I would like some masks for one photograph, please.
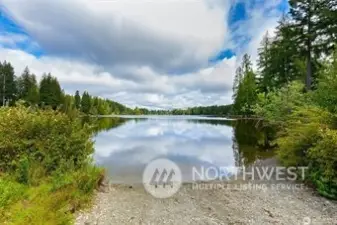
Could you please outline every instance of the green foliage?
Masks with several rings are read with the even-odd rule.
[[[60,110],[66,114],[71,118],[77,118],[79,116],[79,112],[76,107],[75,105],[74,98],[73,96],[65,94],[63,94],[62,97],[62,105],[60,106],[59,107]]]
[[[0,100],[1,106],[5,105],[14,106],[16,101],[20,101],[21,106],[22,105],[34,107],[39,106],[46,109],[50,108],[64,112],[72,118],[78,116],[78,112],[82,112],[86,114],[102,115],[117,114],[134,114],[133,110],[117,102],[96,97],[91,97],[88,92],[84,92],[82,99],[77,90],[75,96],[69,95],[64,93],[56,77],[54,77],[50,74],[44,74],[38,86],[35,75],[30,73],[29,68],[26,67],[21,76],[16,79],[13,68],[10,63],[5,62],[0,64]]]
[[[0,108],[0,116],[2,119],[0,122],[0,132],[3,136],[0,140],[0,166],[6,171],[15,170],[20,167],[22,158],[28,156],[30,160],[39,162],[46,170],[49,173],[61,166],[64,161],[72,162],[76,168],[81,166],[87,160],[88,156],[93,152],[93,144],[90,140],[91,134],[90,130],[85,126],[83,129],[79,121],[73,121],[64,114],[59,113],[52,111],[33,111],[23,107],[15,108]]]
[[[89,204],[94,191],[100,184],[104,177],[104,171],[92,165],[91,156],[93,152],[93,143],[91,139],[93,133],[93,129],[77,120],[73,120],[66,115],[52,110],[36,110],[22,106],[16,107],[6,107],[0,108],[0,132],[3,136],[0,140],[0,166],[1,170],[0,179],[0,224],[71,224],[73,220],[72,212]]]
[[[290,82],[297,79],[304,79],[303,77],[305,73],[305,67],[303,70],[303,57],[298,53],[298,48],[293,40],[292,41],[293,32],[290,26],[289,18],[285,17],[280,21],[276,31],[276,38],[270,38],[267,33],[261,43],[261,47],[259,48],[258,67],[258,82],[259,90],[263,93],[267,93],[276,89],[278,89]]]
[[[307,91],[316,86],[318,72],[321,66],[321,62],[322,56],[330,55],[334,48],[334,44],[337,40],[336,32],[337,28],[336,21],[336,3],[332,0],[290,0],[289,3],[290,6],[288,14],[284,15],[276,29],[276,33],[275,38],[271,38],[266,35],[261,43],[259,50],[258,67],[259,71],[258,76],[259,89],[264,93],[277,89],[294,80],[300,80],[305,81]]]
[[[238,68],[233,87],[234,93],[233,97],[234,101],[233,109],[235,113],[254,114],[265,119],[264,124],[278,130],[276,142],[278,146],[278,157],[285,166],[309,166],[309,180],[315,184],[319,192],[328,197],[337,198],[336,182],[337,178],[336,151],[337,140],[336,136],[337,90],[337,52],[332,55],[337,39],[336,33],[337,27],[336,11],[337,3],[332,0],[289,0],[289,13],[282,18],[276,30],[275,38],[271,38],[266,34],[259,49],[258,72],[255,79],[257,84],[256,90],[257,98],[247,98],[254,95],[254,88],[253,75],[250,79],[249,61],[245,56],[242,66]],[[322,62],[325,57],[326,62]]]
[[[51,184],[51,192],[55,191],[68,188],[73,187],[77,190],[81,191],[83,194],[87,194],[91,193],[100,185],[100,181],[104,178],[104,172],[102,169],[92,166],[85,166],[77,170],[72,170],[64,171],[61,169],[58,170],[53,174]],[[70,173],[69,171],[74,171]]]
[[[81,103],[81,109],[83,113],[88,114],[89,114],[91,107],[91,98],[88,92],[85,91],[82,96]]]
[[[18,182],[24,184],[28,184],[29,182],[29,161],[27,157],[22,157],[19,160],[18,164],[17,162],[16,177],[16,178]]]
[[[40,102],[42,106],[49,106],[55,109],[61,104],[62,96],[62,91],[59,83],[55,77],[54,77],[49,73],[48,75],[44,74],[40,83],[39,96],[40,94]]]
[[[330,111],[330,112],[337,113],[337,50],[335,53],[332,61],[326,63],[327,65],[322,70],[319,77],[319,82],[317,86],[317,90],[313,93],[313,97],[315,101],[320,106]]]
[[[80,109],[81,105],[81,99],[78,89],[75,94],[75,105],[76,109]]]
[[[279,158],[283,165],[288,166],[293,166],[297,167],[302,166],[308,166],[308,180],[314,184],[319,192],[323,195],[330,198],[337,198],[337,143],[337,131],[331,129],[334,118],[330,113],[323,109],[313,106],[304,106],[296,110],[287,117],[285,129],[284,128],[279,131],[277,142],[279,147],[277,153]]]
[[[204,106],[190,107],[186,109],[182,109],[162,110],[151,110],[144,108],[136,108],[133,110],[133,114],[144,115],[193,115],[197,115],[218,116],[227,116],[231,114],[232,112],[232,105],[214,105],[212,106]]]
[[[37,105],[39,102],[39,90],[35,75],[34,74],[30,74],[28,67],[26,67],[22,75],[17,79],[18,99],[24,100],[24,101],[28,103],[28,105]]]
[[[334,14],[336,5],[333,0],[289,0],[290,9],[289,13],[291,16],[291,23],[290,27],[292,30],[291,40],[297,45],[300,50],[301,55],[305,57],[306,61],[306,87],[309,91],[312,86],[314,74],[317,69],[317,63],[322,54],[330,54],[333,49],[333,43],[337,42],[336,36],[331,33],[332,30],[336,29],[336,25],[331,17],[326,17],[326,15],[331,13]]]
[[[316,144],[316,145],[309,149],[308,157],[310,161],[309,167],[311,176],[311,179],[317,187],[318,191],[323,195],[330,198],[337,198],[337,131],[329,129],[319,129],[320,140]]]
[[[277,155],[283,165],[288,166],[308,166],[309,170],[307,175],[308,181],[312,182],[320,193],[325,196],[331,198],[337,198],[337,184],[337,175],[336,171],[337,167],[336,149],[337,145],[336,133],[336,120],[335,116],[324,108],[319,106],[326,102],[324,98],[318,98],[317,96],[325,96],[325,91],[329,93],[332,91],[327,85],[321,90],[322,84],[318,83],[318,91],[307,93],[303,92],[303,85],[299,82],[292,82],[291,84],[276,91],[269,92],[268,95],[260,94],[258,103],[253,110],[256,114],[265,118],[271,126],[275,127],[278,131],[276,142],[278,145]],[[334,81],[330,80],[331,84]]]
[[[27,188],[26,186],[10,180],[5,178],[0,177],[0,194],[1,192],[0,199],[0,217],[3,217],[1,209],[3,209],[13,203],[25,197],[25,193]]]
[[[234,96],[233,113],[237,115],[249,115],[253,113],[252,109],[256,102],[257,98],[257,89],[255,73],[253,71],[251,65],[250,57],[248,55],[244,55],[242,64],[236,75],[233,91],[234,89]]]
[[[14,105],[16,98],[17,89],[16,84],[16,78],[14,73],[14,69],[11,65],[11,64],[5,61],[6,62],[0,63],[0,101],[1,105]]]
[[[8,178],[0,179],[0,208],[0,223],[19,224],[73,224],[73,218],[72,213],[90,204],[94,191],[100,184],[104,176],[104,171],[96,167],[89,165],[83,165],[79,170],[70,170],[66,171],[58,170],[50,177],[46,177],[40,181],[40,184],[36,186],[28,186],[12,181]]]
[[[287,117],[287,122],[286,127],[279,133],[279,137],[277,141],[279,148],[278,155],[282,163],[286,166],[306,166],[309,164],[308,153],[310,148],[316,145],[317,142],[320,138],[319,132],[328,122],[329,118],[329,114],[325,112],[325,111],[315,107],[304,107],[297,110]]]
[[[257,104],[253,108],[254,114],[266,119],[270,124],[274,125],[283,126],[286,121],[293,111],[307,104],[308,98],[303,91],[304,90],[304,86],[301,82],[295,81],[288,85],[278,90],[273,91],[266,94],[259,94],[258,97]]]

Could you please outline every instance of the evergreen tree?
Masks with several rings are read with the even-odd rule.
[[[28,103],[32,105],[38,104],[39,98],[39,91],[36,79],[36,77],[34,74],[30,74],[28,67],[26,67],[24,71],[17,81],[18,94],[18,98],[21,99],[25,100]]]
[[[246,53],[243,58],[243,61],[241,66],[242,70],[242,78],[237,88],[236,96],[234,100],[233,109],[234,114],[238,114],[240,115],[242,114],[247,115],[252,114],[252,108],[255,104],[257,99],[257,93],[256,78],[255,74],[252,69],[252,64],[250,60],[250,58]]]
[[[81,99],[78,89],[75,94],[75,105],[76,109],[80,109],[81,105]]]
[[[336,41],[336,26],[335,22],[336,12],[336,5],[335,0],[289,0],[290,10],[290,14],[292,19],[293,37],[292,39],[301,50],[306,59],[306,86],[307,90],[311,90],[313,79],[313,73],[315,69],[315,64],[314,60],[319,58],[322,53],[326,53],[332,50],[333,43]]]
[[[90,113],[91,105],[91,99],[89,93],[85,91],[82,96],[81,105],[81,110],[83,113],[88,114]]]
[[[0,95],[0,99],[1,105],[13,105],[17,97],[16,78],[14,72],[14,70],[11,64],[6,62],[0,63],[0,90],[1,88]]]
[[[234,100],[236,98],[238,90],[239,84],[241,83],[242,79],[242,68],[240,67],[238,67],[236,71],[236,72],[233,85],[233,92],[232,99]]]
[[[59,83],[55,77],[52,77],[50,73],[47,75],[44,74],[40,83],[40,91],[39,89],[40,97],[40,104],[44,106],[49,106],[55,109],[62,103],[62,91]]]
[[[303,57],[301,57],[300,50],[293,39],[294,39],[294,30],[291,25],[288,17],[283,17],[276,30],[276,37],[272,39],[268,37],[268,34],[265,35],[258,50],[259,54],[258,61],[257,63],[259,72],[258,77],[259,90],[266,94],[275,89],[279,88],[292,81],[298,79],[304,79],[305,75],[305,61]]]
[[[270,51],[271,44],[270,39],[267,32],[263,38],[262,43],[261,41],[261,46],[258,50],[258,54],[259,56],[257,64],[260,71],[259,77],[258,78],[260,91],[266,94],[270,88],[272,82],[271,71],[270,73],[271,68]]]
[[[290,22],[288,17],[283,17],[278,26],[276,30],[276,38],[273,42],[270,49],[270,67],[269,72],[273,78],[273,83],[272,87],[279,88],[292,81],[296,79],[302,78],[303,74],[298,65],[301,63],[303,58],[300,53],[301,51],[301,47],[299,47],[294,39],[295,37],[295,32]]]

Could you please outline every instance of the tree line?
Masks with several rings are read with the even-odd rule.
[[[211,106],[204,106],[190,107],[186,109],[181,109],[161,110],[151,110],[144,108],[137,108],[134,110],[135,114],[144,115],[198,115],[219,116],[227,116],[231,114],[232,106],[233,105],[215,105]]]
[[[133,110],[117,102],[107,99],[99,98],[101,97],[91,96],[86,90],[82,94],[77,90],[73,96],[65,93],[62,89],[56,77],[53,76],[49,73],[43,75],[41,80],[38,84],[35,74],[31,73],[27,66],[19,77],[15,75],[12,65],[8,62],[5,61],[0,64],[0,102],[1,106],[14,106],[17,101],[22,101],[27,106],[36,106],[42,108],[51,108],[55,110],[57,109],[69,114],[79,112],[86,114],[100,115],[119,114],[133,114]]]

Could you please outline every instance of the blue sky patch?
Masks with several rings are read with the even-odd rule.
[[[30,36],[31,35],[27,34],[23,28],[14,22],[7,13],[2,10],[0,10],[0,35],[7,38],[12,40],[12,42],[8,42],[0,43],[0,46],[11,49],[19,49],[38,57],[42,56],[44,54],[43,50],[39,47],[38,43],[34,42]]]
[[[4,33],[4,32],[8,33],[25,34],[26,34],[23,29],[19,26],[11,19],[9,17],[3,10],[0,10],[0,34]]]
[[[247,15],[245,3],[241,2],[240,2],[231,7],[229,15],[229,19],[228,23],[231,25],[239,21],[247,19]]]
[[[235,54],[233,50],[231,49],[227,49],[220,51],[217,55],[213,57],[209,60],[211,63],[215,63],[216,62],[221,61],[226,58],[228,59],[234,56],[235,56]]]

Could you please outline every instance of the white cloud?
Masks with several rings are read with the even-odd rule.
[[[140,82],[124,79],[112,73],[104,71],[100,66],[76,61],[66,60],[59,58],[45,56],[38,58],[28,53],[19,50],[15,50],[0,48],[0,58],[4,58],[12,63],[15,69],[16,74],[21,74],[25,66],[29,67],[32,73],[36,74],[39,80],[46,70],[58,78],[66,92],[73,93],[78,89],[82,91],[87,90],[93,95],[95,95],[116,100],[133,107],[137,106],[144,106],[165,108],[180,107],[186,107],[195,105],[222,104],[226,104],[230,103],[228,98],[220,98],[225,95],[231,88],[232,76],[235,65],[235,57],[223,61],[215,66],[200,70],[193,73],[180,74],[179,76],[171,76],[167,74],[159,74],[149,68],[143,68],[127,67],[126,69],[131,73],[138,74],[146,78]]]
[[[4,34],[0,34],[0,45],[14,47],[16,47],[17,43],[21,43],[27,41],[28,39],[29,38],[25,35],[18,34],[2,33]]]
[[[75,0],[71,1],[61,0],[57,1],[35,0],[2,0],[5,10],[29,35],[0,35],[0,58],[5,59],[14,65],[16,73],[20,74],[26,65],[39,77],[45,72],[50,72],[58,78],[66,92],[71,93],[87,90],[93,95],[109,98],[131,106],[144,106],[158,108],[187,107],[197,105],[231,104],[231,88],[236,66],[244,53],[250,53],[254,62],[257,56],[257,49],[261,39],[266,30],[273,30],[280,15],[273,12],[266,15],[264,11],[276,5],[279,0],[270,1],[266,6],[250,9],[248,20],[238,22],[236,30],[230,31],[227,24],[229,10],[235,1],[231,0],[180,0],[143,1],[125,0]],[[213,65],[207,61],[224,48],[234,48],[238,56],[222,60]],[[8,45],[14,49],[18,43],[31,41],[30,50],[7,49]],[[34,46],[40,46],[45,53],[41,58],[30,54]],[[239,35],[247,37],[250,41],[244,45],[235,45],[238,41],[231,39]]]
[[[192,70],[207,65],[209,57],[215,54],[229,38],[224,18],[226,18],[229,4],[224,7],[218,7],[213,1],[143,1],[139,2],[130,0],[122,1],[79,0],[67,1],[63,0],[57,1],[33,0],[29,1],[17,0],[2,0],[9,14],[31,34],[48,54],[71,57],[97,63],[107,67],[121,64],[141,66],[149,66],[156,70],[163,72],[167,71]]]

